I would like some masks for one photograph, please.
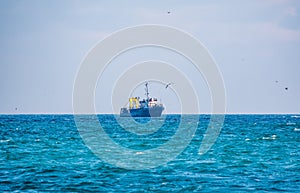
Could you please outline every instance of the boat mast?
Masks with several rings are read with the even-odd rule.
[[[147,98],[147,101],[149,101],[149,95],[148,86],[148,82],[146,82],[145,85],[145,89],[146,93],[145,94]]]

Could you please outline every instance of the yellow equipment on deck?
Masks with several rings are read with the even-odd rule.
[[[129,109],[138,108],[139,108],[140,105],[139,100],[137,97],[133,97],[129,98]]]

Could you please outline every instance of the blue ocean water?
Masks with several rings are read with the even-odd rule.
[[[210,119],[210,115],[200,115],[198,128],[191,142],[185,150],[172,161],[155,168],[142,170],[129,170],[117,167],[101,160],[85,145],[77,129],[73,115],[0,115],[0,192],[24,192],[124,192],[223,192],[300,192],[300,115],[226,115],[224,124],[221,132],[215,143],[209,151],[202,156],[197,153]],[[167,115],[164,120],[162,128],[149,135],[137,135],[123,129],[118,123],[113,115],[98,115],[98,119],[109,136],[117,143],[127,148],[141,150],[156,148],[168,141],[176,131],[181,115]],[[89,127],[89,118],[87,114],[82,121]],[[143,123],[149,120],[137,120]]]

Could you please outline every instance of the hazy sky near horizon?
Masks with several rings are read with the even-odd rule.
[[[204,44],[214,58],[223,76],[226,90],[227,113],[300,113],[300,11],[300,1],[294,0],[259,0],[239,1],[235,0],[225,1],[99,1],[49,1],[19,0],[21,1],[0,1],[0,109],[0,113],[72,113],[72,97],[73,85],[79,66],[89,50],[98,42],[115,31],[132,26],[147,24],[157,24],[171,26],[183,30],[192,35]],[[109,108],[105,105],[100,107],[99,112],[109,113]],[[204,112],[209,112],[208,107],[204,107]]]

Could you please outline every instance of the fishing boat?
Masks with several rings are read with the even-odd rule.
[[[120,117],[160,117],[164,109],[164,107],[162,103],[158,102],[158,100],[157,98],[153,98],[149,96],[148,84],[146,81],[145,85],[145,89],[146,93],[145,92],[146,98],[141,100],[140,101],[140,97],[131,97],[128,102],[129,106],[128,107],[124,107],[120,109]]]

